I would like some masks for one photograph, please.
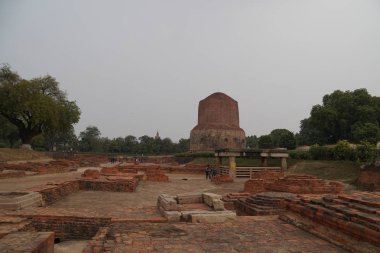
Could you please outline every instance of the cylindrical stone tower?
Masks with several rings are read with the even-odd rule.
[[[190,151],[194,152],[201,151],[213,151],[217,149],[227,148],[232,149],[241,149],[246,147],[244,130],[239,127],[239,117],[238,104],[235,100],[223,93],[217,92],[200,101],[198,109],[198,123],[192,130],[190,134]]]

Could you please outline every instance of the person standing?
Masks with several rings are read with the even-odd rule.
[[[211,165],[207,165],[206,170],[205,168],[206,180],[209,179],[211,173],[210,166]]]

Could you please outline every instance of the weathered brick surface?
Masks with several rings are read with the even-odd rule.
[[[78,180],[69,180],[71,181],[55,182],[49,183],[45,185],[31,188],[27,189],[28,191],[32,191],[37,192],[41,194],[45,204],[50,205],[55,202],[69,195],[78,191],[79,191],[79,184]]]
[[[244,184],[244,192],[247,192],[252,194],[261,192],[265,192],[266,190],[267,183],[262,179],[249,179],[251,180],[247,180]]]
[[[240,215],[254,215],[252,216],[261,215],[270,215],[281,214],[286,210],[283,207],[282,201],[286,198],[291,199],[296,197],[296,195],[291,193],[271,192],[262,192],[264,193],[259,193],[251,196],[247,198],[241,198],[234,202],[236,211]]]
[[[146,170],[146,180],[150,181],[154,181],[165,182],[169,181],[169,177],[164,174],[159,168],[159,167],[155,168],[151,168]]]
[[[371,191],[379,191],[380,189],[380,168],[378,167],[368,167],[370,168],[362,169],[360,172],[358,180],[358,185],[361,189]]]
[[[133,192],[135,191],[138,184],[138,180],[134,178],[130,177],[107,177],[109,178],[95,179],[80,179],[79,182],[79,188],[82,190],[103,191],[124,192]]]
[[[206,253],[229,252],[248,252],[252,253],[275,252],[289,252],[312,253],[328,252],[342,253],[346,251],[314,236],[300,229],[280,221],[275,217],[268,216],[266,217],[238,217],[236,221],[231,222],[208,224],[181,223],[151,224],[146,223],[124,224],[115,223],[108,228],[102,228],[100,233],[90,241],[85,253],[106,252],[170,252],[172,253],[179,252],[183,253],[188,252]]]
[[[214,176],[211,180],[214,184],[219,184],[230,183],[234,182],[233,178],[228,175],[218,175]]]
[[[310,194],[331,193],[340,193],[344,187],[342,183],[333,181],[329,182],[318,178],[313,176],[305,175],[292,175],[280,178],[274,182],[265,186],[266,190],[273,191],[286,192],[302,194]]]
[[[16,171],[2,170],[4,171],[0,171],[0,179],[7,178],[11,178],[24,177],[26,175],[24,171]]]
[[[248,192],[244,192],[242,193],[230,193],[222,197],[222,201],[224,202],[224,205],[227,210],[235,210],[235,207],[234,202],[238,200],[238,199],[250,197],[249,196],[252,194]]]
[[[26,252],[31,253],[54,253],[54,232],[17,232],[8,235],[1,239],[0,240],[0,253],[24,253]]]
[[[336,196],[325,196],[318,200],[300,199],[288,199],[282,203],[289,211],[300,214],[302,217],[310,219],[315,222],[319,223],[330,229],[334,229],[348,235],[354,239],[367,242],[379,247],[380,247],[380,194],[378,193],[369,194],[365,193],[358,193],[354,194],[348,194]],[[341,241],[339,237],[334,238],[344,244],[345,242]]]
[[[108,225],[111,223],[111,218],[87,217],[75,217],[53,216],[33,216],[32,221],[33,227],[38,231],[54,231],[56,235],[56,238],[60,238],[61,240],[80,239],[90,239],[96,234],[100,227]]]
[[[98,170],[94,169],[88,169],[84,171],[82,175],[82,177],[92,179],[96,179],[100,178],[100,172]]]

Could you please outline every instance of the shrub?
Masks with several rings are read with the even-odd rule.
[[[333,153],[335,161],[336,160],[350,160],[354,161],[357,160],[356,153],[357,152],[354,152],[353,148],[350,147],[350,143],[346,140],[339,140],[337,144],[333,149]]]

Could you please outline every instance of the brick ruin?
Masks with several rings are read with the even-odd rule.
[[[55,203],[79,191],[96,191],[135,192],[141,180],[168,182],[168,176],[164,173],[204,173],[204,165],[193,165],[183,166],[163,164],[115,164],[97,169],[84,170],[82,177],[71,180],[51,182],[47,184],[26,189],[22,194],[12,194],[14,208],[12,213],[0,214],[0,224],[8,224],[0,227],[0,249],[7,249],[8,245],[17,245],[21,243],[30,250],[50,252],[55,238],[66,240],[89,240],[83,252],[88,253],[110,251],[122,246],[122,250],[135,248],[137,244],[132,244],[124,237],[125,233],[134,238],[135,233],[145,231],[142,237],[147,237],[158,248],[160,242],[153,239],[164,237],[170,245],[172,236],[187,237],[191,227],[184,224],[200,225],[206,223],[218,231],[224,227],[234,230],[238,225],[238,230],[244,232],[246,217],[279,217],[285,225],[292,224],[315,235],[351,251],[367,253],[379,252],[380,244],[380,194],[376,192],[372,193],[342,193],[343,187],[341,183],[322,180],[311,176],[295,175],[285,175],[281,172],[265,171],[253,173],[252,178],[244,183],[243,193],[230,193],[223,197],[212,193],[192,193],[172,195],[161,194],[157,201],[157,207],[126,210],[116,208],[111,212],[94,212],[90,209],[82,210],[74,210],[51,206]],[[33,203],[23,197],[28,192],[35,194],[29,199],[37,200],[31,205],[40,206],[29,210],[21,204]],[[59,161],[52,163],[48,166],[68,166],[72,168],[79,165],[73,161],[67,162]],[[137,230],[129,235],[128,230],[135,226]],[[227,182],[228,180],[218,178],[214,181]],[[153,247],[148,242],[142,249]],[[29,168],[37,168],[37,165],[28,164]],[[142,212],[150,215],[141,216]],[[155,228],[160,228],[155,235]],[[2,199],[7,198],[6,193]]]
[[[358,193],[326,196],[316,199],[299,198],[295,199],[286,199],[282,204],[289,212],[281,216],[281,219],[300,227],[327,240],[344,247],[354,252],[379,252],[380,242],[380,193],[368,193],[360,192]]]
[[[234,149],[241,149],[246,147],[244,130],[239,127],[239,117],[238,104],[235,100],[223,93],[217,92],[200,101],[198,109],[198,124],[191,130],[190,137],[190,151],[194,152],[205,151],[213,151],[217,149],[227,148]]]

